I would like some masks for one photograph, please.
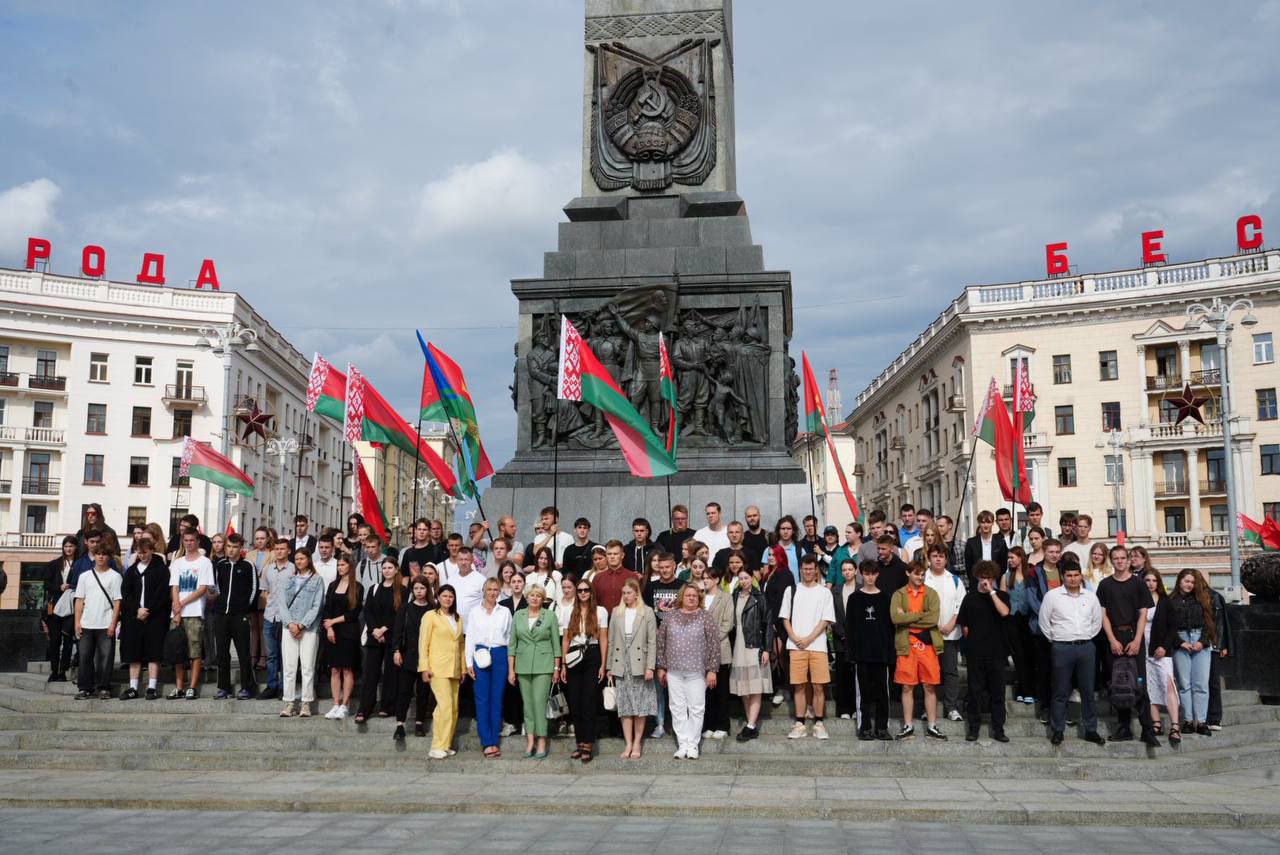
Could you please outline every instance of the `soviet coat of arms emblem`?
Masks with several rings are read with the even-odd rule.
[[[687,39],[659,56],[649,57],[618,42],[586,46],[595,55],[591,123],[591,173],[599,189],[612,190],[630,186],[638,190],[662,190],[674,183],[697,186],[705,181],[716,163],[715,98],[711,50],[720,40]]]

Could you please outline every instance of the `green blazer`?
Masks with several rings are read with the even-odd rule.
[[[515,660],[515,674],[520,675],[552,674],[561,655],[559,625],[556,616],[544,606],[539,613],[537,621],[533,627],[529,626],[529,614],[527,608],[523,608],[514,613],[507,654]]]

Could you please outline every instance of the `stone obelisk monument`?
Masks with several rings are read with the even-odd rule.
[[[788,453],[797,431],[799,381],[789,349],[792,322],[790,272],[765,269],[761,245],[753,243],[745,203],[736,191],[731,0],[585,0],[582,195],[566,204],[556,250],[545,254],[542,278],[511,281],[519,312],[513,397],[518,415],[516,456],[494,476],[483,502],[490,518],[509,513],[526,526],[556,497],[565,530],[578,515],[591,519],[595,536],[628,536],[633,517],[646,516],[656,532],[668,526],[668,500],[689,505],[695,528],[705,502],[718,500],[729,520],[754,503],[767,521],[782,513],[807,514],[810,500],[804,472]],[[667,427],[667,408],[659,394],[658,332],[665,336],[679,392],[678,472],[670,481],[632,477],[603,417],[587,405],[556,400],[559,314],[567,314],[634,404],[661,435]]]

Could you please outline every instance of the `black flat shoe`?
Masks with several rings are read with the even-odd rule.
[[[1051,744],[1055,746],[1060,746],[1064,740],[1064,735],[1062,731],[1054,731],[1050,739]]]
[[[1127,729],[1122,729],[1110,736],[1108,741],[1113,742],[1122,742],[1133,741],[1134,737],[1131,731]]]
[[[397,725],[393,735],[393,739],[398,742],[404,742],[406,734],[404,725]]]
[[[1085,734],[1084,739],[1086,741],[1099,746],[1104,746],[1107,741],[1096,732],[1090,732]]]
[[[1212,732],[1206,723],[1201,722],[1195,725],[1195,733],[1198,735],[1207,736],[1211,736]]]
[[[875,732],[875,739],[878,741],[893,741],[894,738],[888,730],[879,730]]]
[[[965,737],[965,741],[970,742],[974,742],[978,741],[979,737],[978,733],[972,732],[967,732]]]
[[[414,727],[414,731],[415,737],[426,737],[426,732],[424,724],[421,722],[417,722]]]
[[[1141,735],[1141,742],[1148,747],[1155,748],[1161,747],[1161,741],[1154,733],[1148,730]]]
[[[857,733],[857,739],[860,741],[870,741],[874,739],[874,737],[871,731],[863,730],[859,730]]]
[[[1008,736],[1002,731],[992,732],[992,739],[997,742],[1002,743],[1008,743],[1010,740]]]

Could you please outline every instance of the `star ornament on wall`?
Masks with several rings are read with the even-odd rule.
[[[1199,409],[1210,400],[1207,396],[1200,396],[1194,393],[1189,383],[1184,386],[1181,395],[1169,398],[1170,404],[1177,408],[1178,413],[1174,425],[1180,425],[1185,419],[1192,418],[1204,426],[1205,422]]]
[[[236,413],[236,420],[243,424],[242,441],[247,443],[251,435],[258,434],[265,442],[270,423],[274,420],[274,415],[264,412],[254,403],[251,410]]]

